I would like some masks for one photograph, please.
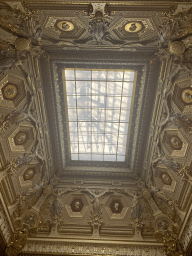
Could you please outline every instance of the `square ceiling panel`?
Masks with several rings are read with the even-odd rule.
[[[136,74],[136,72],[129,70],[109,70],[65,69],[63,73],[66,90],[68,115],[69,133],[70,152],[71,160],[96,161],[108,161],[123,162],[125,161],[127,138],[130,112],[131,108],[133,87]]]

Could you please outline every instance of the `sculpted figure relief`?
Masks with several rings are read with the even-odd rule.
[[[75,43],[80,44],[85,44],[90,41],[92,41],[99,45],[101,45],[106,41],[110,42],[112,44],[116,45],[125,43],[125,41],[117,40],[111,37],[111,36],[108,29],[110,24],[103,15],[102,12],[98,11],[95,14],[94,18],[89,22],[89,30],[90,36],[84,39],[74,40]]]
[[[60,216],[62,212],[62,205],[58,198],[56,197],[55,196],[53,203],[51,207],[51,209],[53,216]]]
[[[114,192],[110,190],[108,190],[102,193],[99,192],[99,190],[96,190],[93,192],[88,189],[84,189],[82,190],[81,191],[81,192],[86,193],[92,198],[93,210],[93,215],[100,215],[101,213],[100,206],[101,208],[101,199],[103,199],[105,195],[111,194]]]
[[[23,109],[21,110],[16,110],[6,116],[2,122],[1,121],[0,127],[1,129],[9,127],[15,123],[16,124],[18,124],[24,121],[24,120],[31,121],[36,124],[38,122],[32,113],[32,107],[33,101],[35,96],[28,92],[27,98],[27,102]]]

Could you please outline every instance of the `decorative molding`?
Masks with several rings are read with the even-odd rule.
[[[103,244],[91,243],[87,245],[86,243],[81,243],[71,242],[73,243],[57,242],[56,242],[52,240],[49,242],[48,241],[42,242],[28,241],[24,248],[23,248],[21,256],[28,255],[28,253],[36,253],[34,254],[43,253],[54,253],[54,255],[59,255],[63,254],[72,255],[115,255],[119,256],[128,255],[126,256],[136,255],[149,256],[147,255],[161,256],[165,256],[165,254],[162,246],[156,245],[150,245],[146,243],[142,245],[137,246],[133,244],[129,245],[116,245]],[[110,244],[113,242],[111,240]]]

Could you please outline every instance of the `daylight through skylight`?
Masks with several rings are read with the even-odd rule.
[[[65,77],[67,98],[70,139],[71,160],[105,161],[125,161],[126,145],[132,95],[134,76],[134,71],[119,70],[83,70],[65,69]]]

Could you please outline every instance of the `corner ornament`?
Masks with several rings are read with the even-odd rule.
[[[185,255],[183,244],[179,241],[176,233],[174,229],[171,230],[173,231],[167,230],[163,231],[159,231],[155,233],[155,236],[158,241],[163,242],[165,251],[165,255],[168,256],[185,256],[186,254]]]

